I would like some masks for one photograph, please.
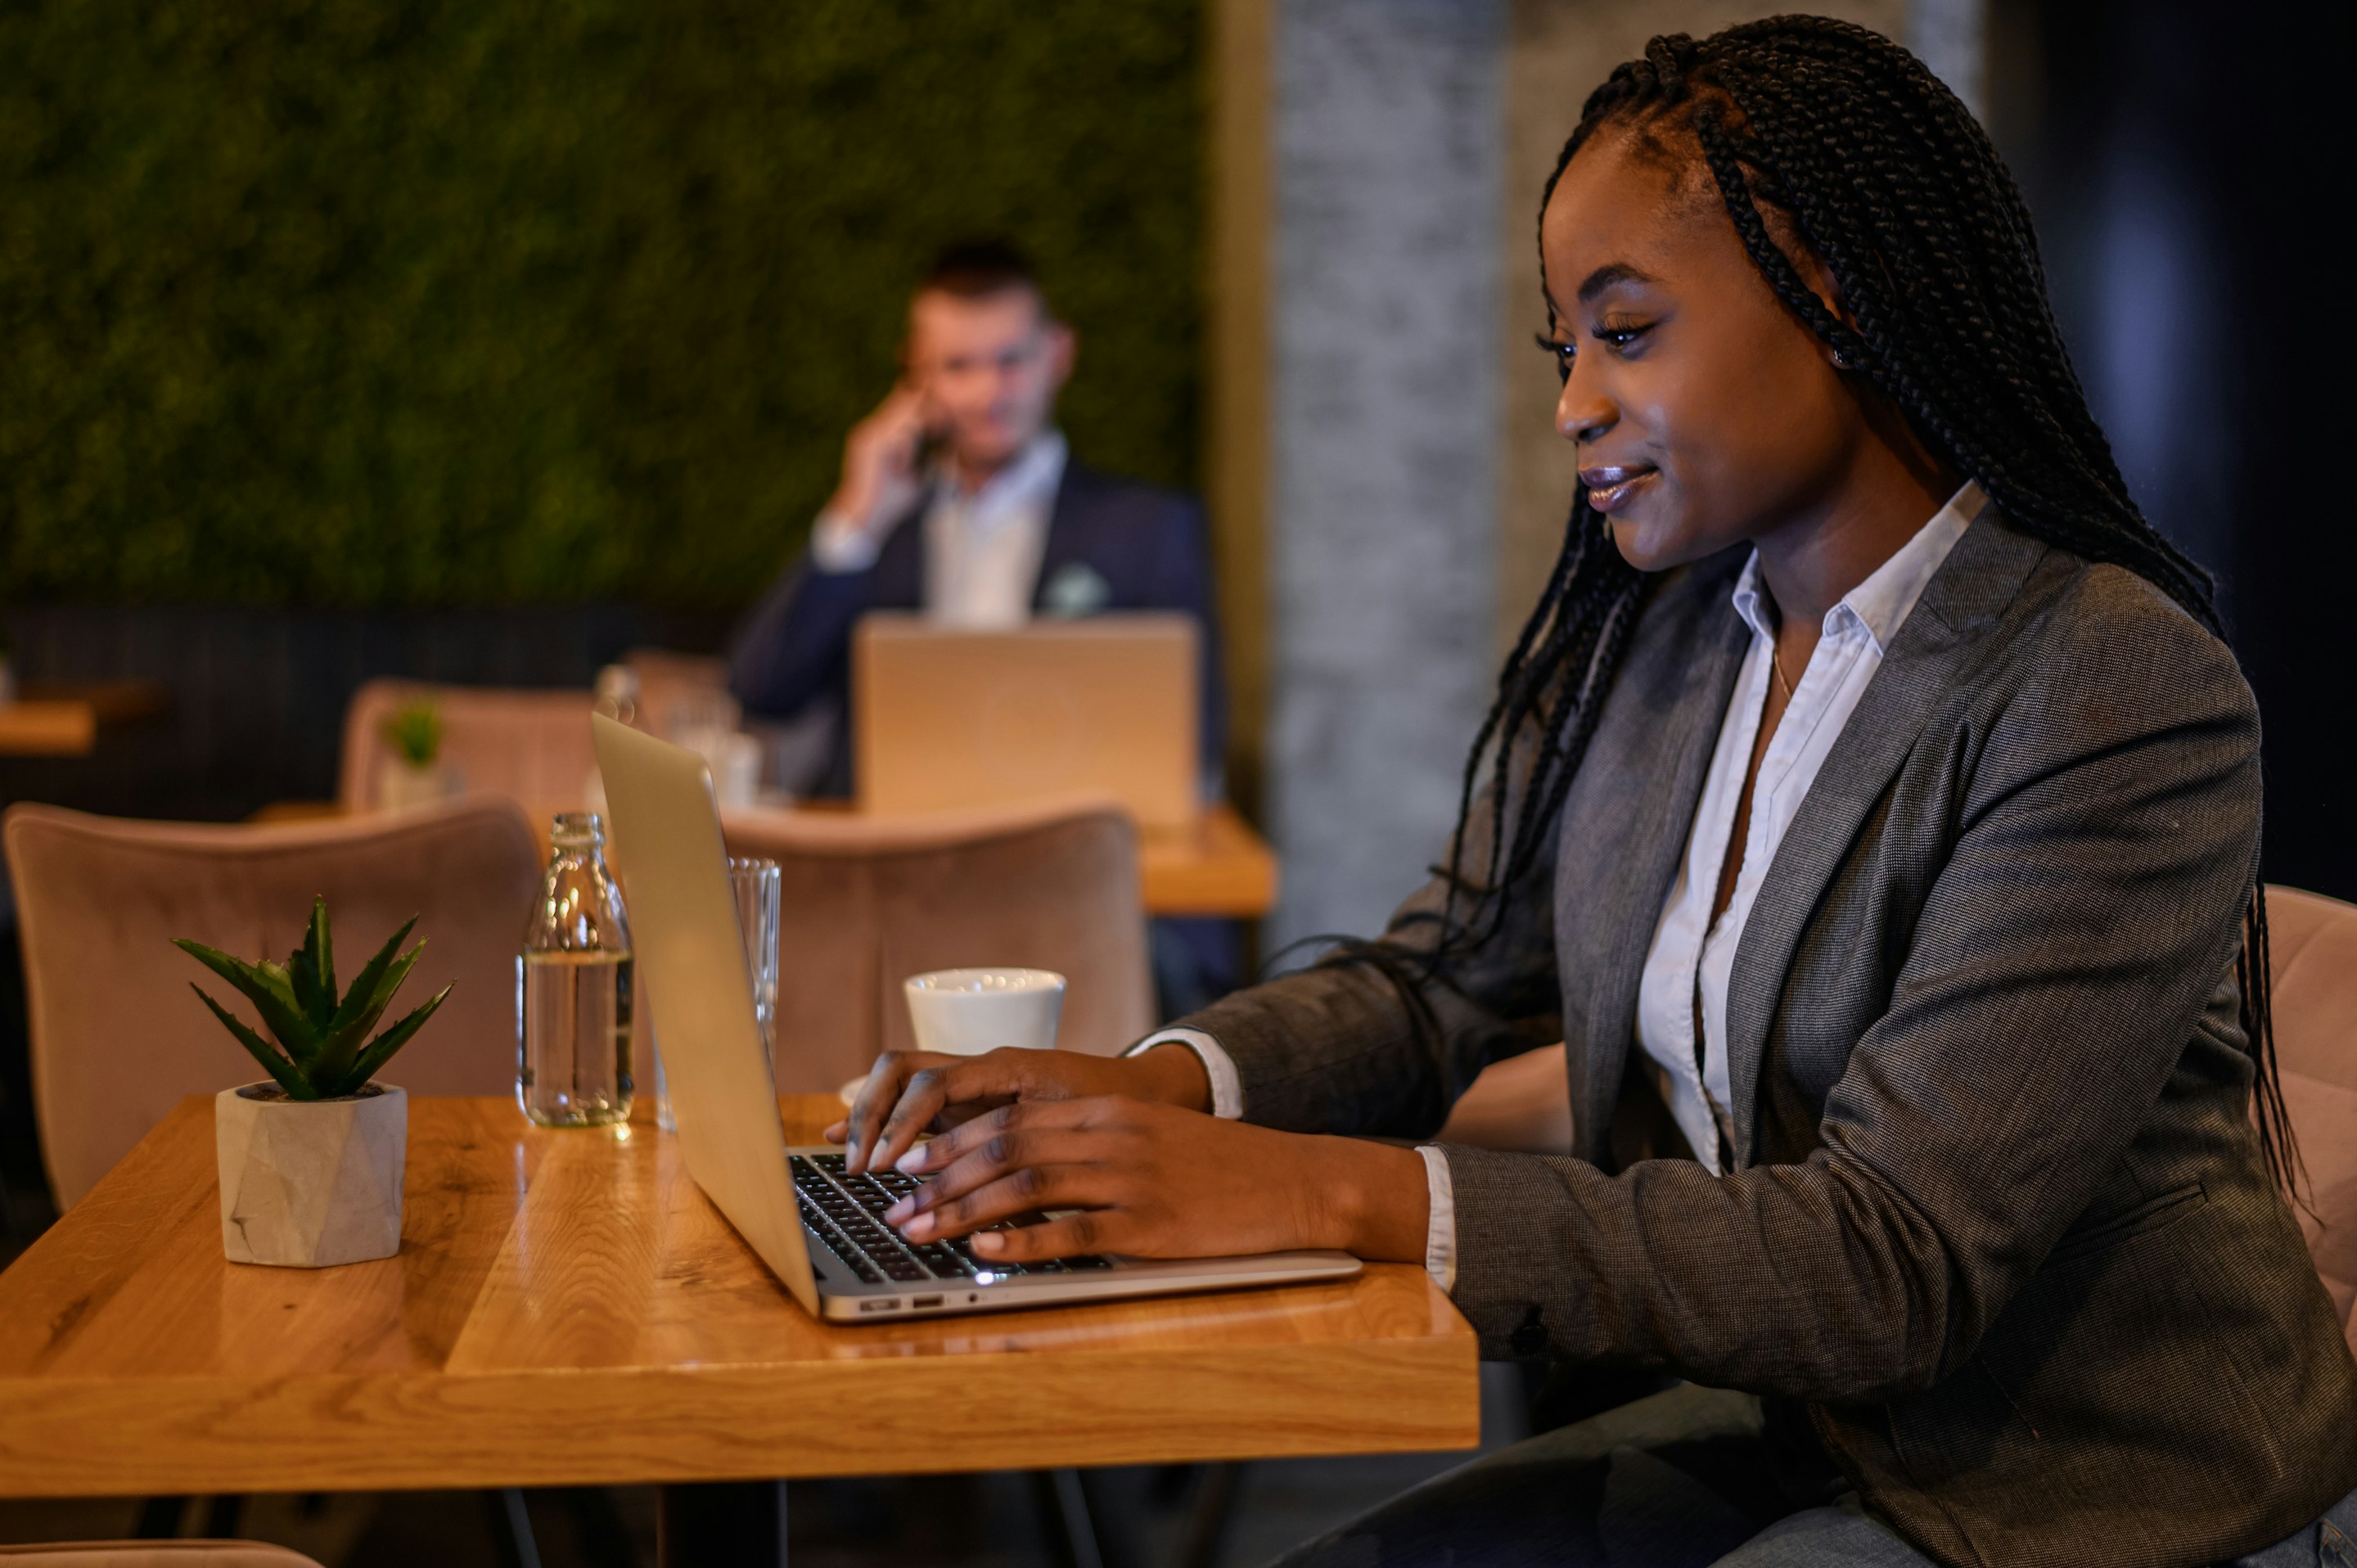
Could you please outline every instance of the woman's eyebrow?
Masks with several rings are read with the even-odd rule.
[[[1577,289],[1577,298],[1583,305],[1590,303],[1599,295],[1617,285],[1624,283],[1649,284],[1660,281],[1630,263],[1613,263],[1598,268],[1587,275]]]

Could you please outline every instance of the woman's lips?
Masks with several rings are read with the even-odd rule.
[[[1587,489],[1589,503],[1594,510],[1609,515],[1628,506],[1636,494],[1658,475],[1658,470],[1650,465],[1588,467],[1580,469],[1579,478]]]

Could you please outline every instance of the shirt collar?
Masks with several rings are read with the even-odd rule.
[[[995,513],[1013,506],[1041,503],[1050,498],[1060,481],[1068,455],[1067,442],[1059,430],[1049,428],[1036,436],[1007,464],[971,493],[960,491],[944,463],[934,478],[938,494],[942,499],[978,514]]]
[[[1823,631],[1833,636],[1851,626],[1861,631],[1882,655],[1957,542],[1986,508],[1986,498],[1976,481],[1968,480],[1904,545],[1827,612]],[[1775,630],[1755,548],[1731,595],[1735,610],[1756,634],[1772,639]]]

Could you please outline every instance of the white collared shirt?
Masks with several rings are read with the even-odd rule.
[[[1067,462],[1068,446],[1059,431],[1049,430],[1037,436],[1008,464],[974,490],[962,490],[946,472],[933,477],[916,525],[922,528],[925,554],[925,613],[934,622],[974,630],[1020,627],[1029,619],[1049,527]],[[823,513],[813,529],[810,554],[820,571],[834,574],[869,570],[880,554],[886,530],[861,530],[832,513]]]
[[[1717,1174],[1718,1139],[1712,1104],[1732,1104],[1726,1038],[1727,989],[1740,936],[1781,838],[1904,621],[1940,567],[1986,502],[1978,484],[1968,481],[1910,541],[1826,614],[1819,641],[1761,761],[1738,882],[1727,908],[1713,924],[1710,914],[1753,746],[1764,714],[1774,644],[1774,624],[1760,578],[1756,551],[1738,579],[1731,603],[1753,634],[1728,704],[1676,880],[1665,903],[1640,983],[1637,1041],[1653,1066],[1664,1099],[1701,1163]],[[1426,1269],[1445,1292],[1453,1288],[1457,1262],[1453,1190],[1446,1156],[1434,1145],[1424,1145],[1428,1202]],[[1133,1055],[1164,1043],[1185,1044],[1202,1060],[1211,1084],[1213,1114],[1232,1120],[1243,1114],[1240,1079],[1232,1059],[1213,1037],[1198,1029],[1157,1031],[1129,1049]],[[1706,1047],[1697,1063],[1693,1032],[1698,983]]]
[[[1810,787],[1918,598],[1985,503],[1978,486],[1969,482],[1901,548],[1825,614],[1818,641],[1760,761],[1738,877],[1728,907],[1712,922],[1712,908],[1772,677],[1776,617],[1761,583],[1756,551],[1734,587],[1732,606],[1753,633],[1717,743],[1676,880],[1662,912],[1640,983],[1636,1032],[1665,1102],[1701,1164],[1717,1174],[1720,1170],[1718,1118],[1734,1104],[1727,1044],[1727,993],[1739,940],[1774,855]],[[1695,1036],[1697,986],[1705,1039],[1698,1052]]]

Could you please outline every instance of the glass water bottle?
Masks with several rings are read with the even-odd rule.
[[[518,964],[520,1026],[519,1103],[529,1120],[544,1126],[601,1125],[627,1121],[632,1101],[633,950],[620,892],[604,859],[602,823],[596,813],[574,811],[554,818],[551,861]]]

